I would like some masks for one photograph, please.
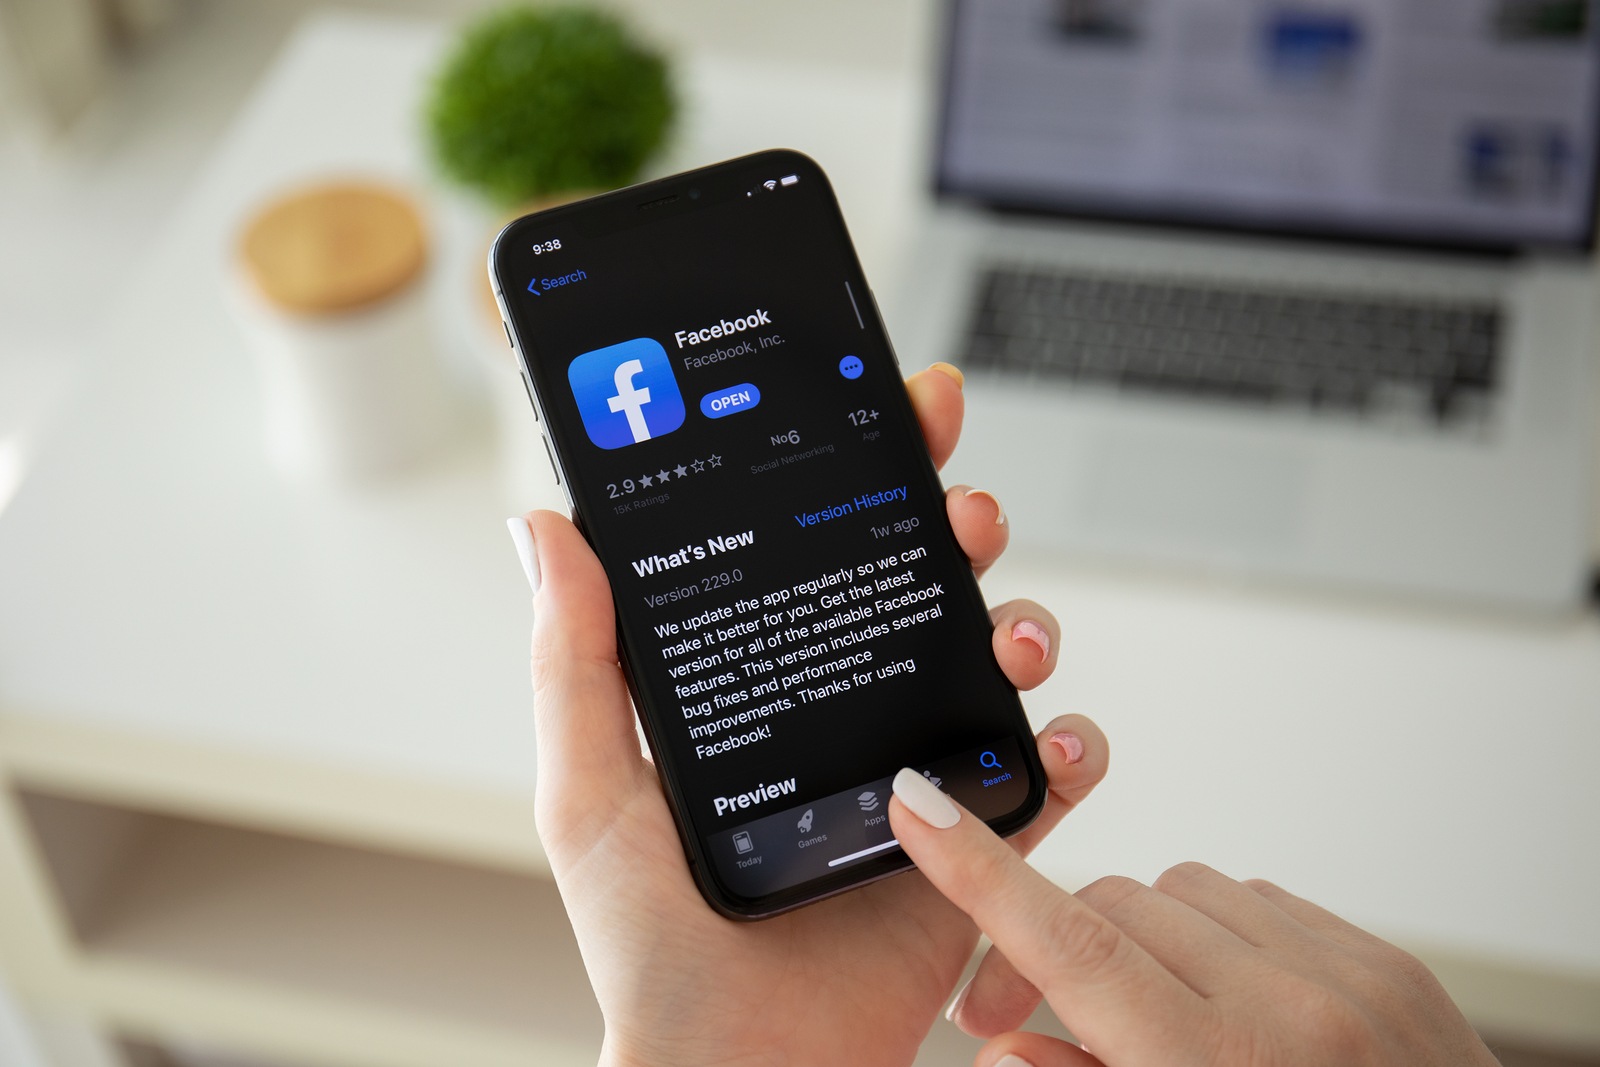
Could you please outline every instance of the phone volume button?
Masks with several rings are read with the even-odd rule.
[[[882,329],[889,348],[890,353],[897,367],[901,365],[892,341],[888,338],[887,327],[874,292],[869,285],[867,292],[871,301],[874,313]]]
[[[526,372],[519,369],[519,375],[524,385],[536,422],[539,421],[538,416],[539,409],[533,394],[533,388],[531,384],[531,380]]]
[[[555,460],[547,438],[541,432],[541,441],[545,448],[557,485],[561,485],[561,481],[559,468]]]
[[[503,318],[502,324],[505,331],[509,347],[513,349],[515,348],[515,343],[510,332],[508,323]]]

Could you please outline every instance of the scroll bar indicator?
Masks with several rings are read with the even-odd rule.
[[[892,839],[886,842],[830,860],[827,865],[831,868],[898,846],[898,839]]]
[[[852,288],[847,279],[844,283],[851,306],[858,323],[858,327],[864,330],[865,328]]]

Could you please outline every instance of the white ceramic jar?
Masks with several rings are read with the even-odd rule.
[[[238,240],[234,307],[257,360],[262,393],[266,454],[285,476],[304,482],[345,485],[391,476],[419,464],[445,446],[460,424],[454,389],[434,349],[424,276],[429,255],[421,216],[407,196],[375,183],[331,182],[295,191],[268,204],[248,220]]]

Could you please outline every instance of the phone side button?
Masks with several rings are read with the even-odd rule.
[[[503,318],[502,323],[508,342],[508,346],[514,349],[515,345],[509,330],[509,325]]]
[[[538,421],[538,405],[534,399],[531,381],[526,372],[519,370],[519,375],[524,385],[536,422]]]
[[[868,294],[873,306],[874,313],[884,332],[884,336],[889,348],[890,353],[897,367],[901,365],[892,340],[888,338],[887,328],[873,290],[868,286]]]
[[[551,469],[555,475],[556,484],[561,485],[560,473],[547,439],[542,433],[541,440],[544,446],[551,465]]]

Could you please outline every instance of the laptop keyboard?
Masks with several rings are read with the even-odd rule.
[[[1324,295],[1301,291],[1266,291],[1179,281],[996,265],[982,273],[969,340],[968,367],[993,369],[1021,377],[1107,383],[1125,388],[1257,402],[1277,402],[1358,413],[1405,412],[1441,422],[1468,422],[1483,419],[1496,381],[1504,313],[1495,304]]]

